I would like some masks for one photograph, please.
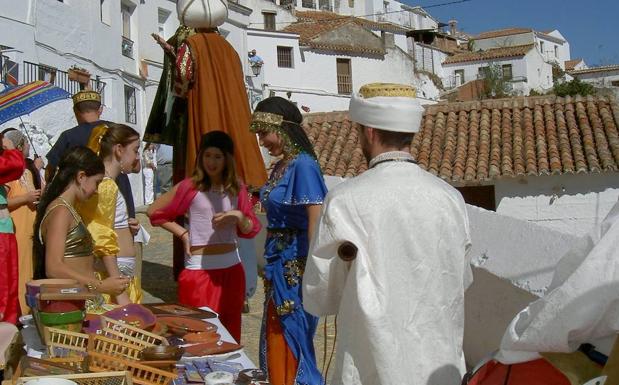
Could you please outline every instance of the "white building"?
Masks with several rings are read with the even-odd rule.
[[[415,83],[412,58],[407,52],[406,30],[391,24],[373,22],[358,18],[343,18],[331,12],[301,11],[295,13],[297,22],[289,23],[280,31],[270,31],[262,29],[248,29],[248,46],[255,49],[264,62],[259,76],[250,80],[252,84],[253,104],[262,98],[275,95],[288,97],[300,107],[307,111],[330,111],[348,108],[350,94],[366,83],[379,81],[409,84]]]
[[[592,67],[578,69],[575,66],[574,70],[568,72],[571,76],[580,80],[591,84],[599,88],[619,87],[619,65],[610,65],[606,66]]]
[[[485,50],[457,54],[449,57],[442,63],[444,75],[443,82],[447,89],[459,86],[470,81],[484,78],[490,66],[498,66],[501,71],[503,78],[507,80],[511,92],[517,95],[528,95],[532,89],[542,93],[553,87],[552,65],[546,62],[537,48],[532,43],[527,45],[511,46],[500,48],[489,48]]]
[[[167,40],[174,34],[179,24],[176,13],[176,0],[151,0],[147,2],[135,0],[114,1],[110,0],[89,1],[63,0],[28,0],[22,1],[0,0],[0,6],[4,9],[0,22],[0,45],[2,49],[3,81],[12,74],[20,84],[36,80],[48,80],[73,94],[79,90],[79,84],[68,79],[67,72],[73,65],[82,68],[91,73],[91,87],[102,91],[104,108],[102,119],[129,125],[142,133],[147,121],[163,68],[163,52],[150,33],[157,33]],[[71,100],[64,100],[45,107],[22,118],[33,138],[35,151],[44,156],[61,132],[76,125]],[[246,32],[252,10],[239,4],[230,3],[228,21],[220,27],[220,31],[243,58],[247,56],[247,37]],[[141,175],[131,175],[137,205],[142,203],[142,186]],[[4,123],[1,128],[18,126],[22,121],[17,119]],[[247,73],[251,73],[249,66],[243,61]]]
[[[570,53],[570,47],[567,41],[558,30],[542,32],[537,31],[527,28],[510,28],[506,29],[484,32],[474,37],[473,51],[524,45],[533,44],[547,63],[555,63],[565,70],[565,61],[571,60]]]

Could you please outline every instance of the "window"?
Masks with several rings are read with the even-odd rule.
[[[101,22],[107,24],[107,25],[111,25],[111,11],[110,7],[111,3],[111,0],[100,0],[100,18]]]
[[[131,16],[132,12],[130,7],[127,5],[123,4],[121,5],[122,27],[122,36],[128,39],[131,39]]]
[[[507,80],[511,80],[513,78],[512,71],[512,65],[510,64],[505,64],[507,65],[502,65],[502,75],[503,79]]]
[[[540,53],[544,54],[544,42],[542,41],[541,40],[539,45],[540,49]]]
[[[478,67],[478,79],[486,78],[489,73],[490,69],[488,66]]]
[[[264,22],[264,30],[269,31],[275,31],[276,29],[275,13],[267,12],[263,12]]]
[[[454,71],[454,75],[456,84],[456,86],[462,85],[465,81],[464,73],[464,69],[459,69]]]
[[[337,80],[338,94],[344,94],[348,95],[352,93],[352,87],[351,64],[350,59],[336,59],[337,73]]]
[[[558,56],[558,46],[556,45],[554,45],[554,55],[556,59]]]
[[[315,9],[315,4],[314,0],[302,0],[302,7],[304,8]]]
[[[277,55],[278,67],[283,68],[293,68],[292,47],[278,46],[277,47]]]
[[[125,119],[127,123],[136,124],[136,91],[134,87],[129,86],[125,85],[124,87],[125,103]]]
[[[166,25],[169,19],[171,13],[168,11],[164,9],[160,8],[158,8],[158,34],[167,40],[170,36],[168,29]]]
[[[619,80],[614,80],[616,81],[611,81],[611,86],[615,87],[619,87]]]
[[[383,1],[383,9],[386,14],[389,10],[389,2],[387,1]]]

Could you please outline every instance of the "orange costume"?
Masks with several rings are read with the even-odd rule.
[[[239,56],[231,45],[218,32],[199,32],[187,38],[177,51],[176,64],[176,72],[174,90],[177,95],[187,97],[187,137],[184,164],[175,165],[176,170],[184,170],[184,175],[175,174],[175,179],[192,176],[202,135],[213,130],[221,130],[229,134],[238,150],[234,152],[238,175],[247,185],[257,187],[263,185],[266,180],[266,172],[256,137],[248,131],[250,116],[249,106],[243,78],[243,72]]]

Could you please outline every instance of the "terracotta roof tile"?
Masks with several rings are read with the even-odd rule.
[[[579,58],[578,59],[568,60],[564,62],[565,68],[566,71],[570,71],[574,70],[575,66],[579,64],[579,63],[583,61],[583,59]]]
[[[513,46],[509,47],[495,48],[481,51],[460,53],[446,58],[443,64],[448,64],[465,62],[476,61],[483,61],[493,59],[511,57],[518,57],[526,55],[535,46],[532,44],[526,44],[528,45]]]
[[[485,39],[520,34],[524,33],[533,32],[533,30],[529,28],[508,28],[504,29],[482,32],[473,38],[478,40]]]
[[[619,171],[619,105],[614,99],[603,97],[567,97],[543,96],[453,103],[443,103],[427,106],[420,132],[414,136],[410,152],[422,168],[454,184],[478,184],[502,178],[529,175],[541,175]],[[305,115],[304,127],[315,148],[324,174],[343,177],[351,177],[359,174],[367,169],[367,164],[360,147],[357,126],[349,120],[346,112],[314,113]]]
[[[408,30],[394,24],[388,23],[380,23],[352,16],[343,16],[332,12],[322,11],[297,11],[295,14],[297,21],[285,27],[282,31],[299,34],[299,44],[309,46],[316,49],[350,52],[378,54],[381,55],[385,53],[384,50],[373,49],[351,44],[325,44],[314,40],[321,36],[321,35],[339,28],[347,24],[352,23],[363,27],[369,30],[383,30],[396,33],[404,33]]]
[[[619,71],[619,65],[609,65],[605,66],[591,67],[585,69],[568,71],[572,75],[586,74],[591,73],[606,72],[615,71]],[[567,72],[567,67],[566,70]]]

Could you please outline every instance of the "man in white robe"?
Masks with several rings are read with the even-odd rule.
[[[369,161],[369,169],[361,175],[337,186],[328,193],[317,232],[310,249],[303,281],[304,305],[307,311],[318,316],[337,314],[337,352],[335,369],[330,384],[401,385],[433,384],[440,385],[458,385],[465,370],[462,348],[464,320],[464,292],[472,277],[465,253],[470,245],[469,226],[464,202],[459,192],[443,181],[417,166],[408,152],[413,133],[419,131],[423,110],[415,96],[415,90],[409,86],[384,84],[365,85],[350,101],[350,119],[360,124],[361,141],[365,156]]]

